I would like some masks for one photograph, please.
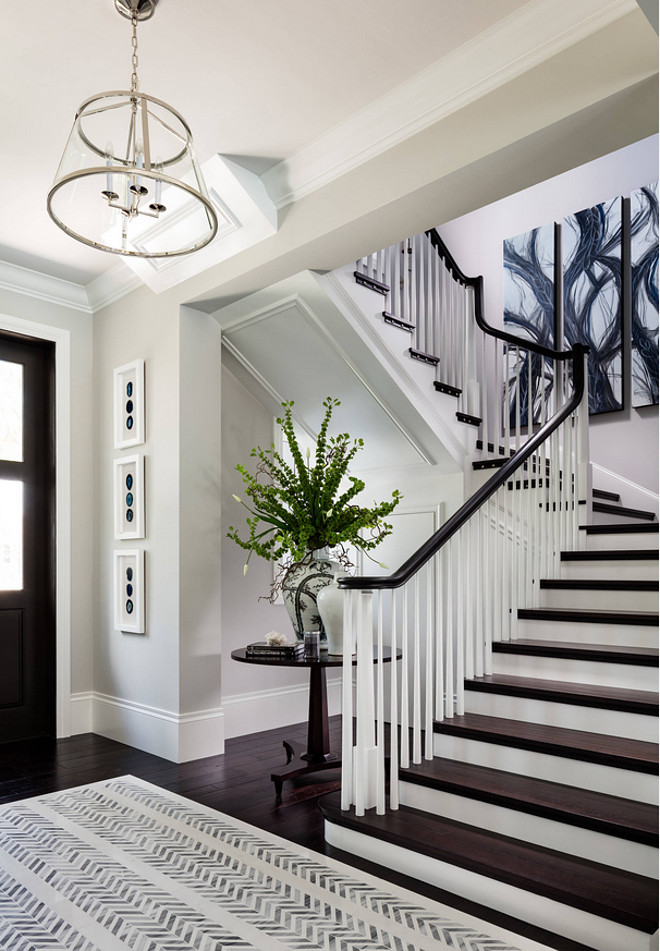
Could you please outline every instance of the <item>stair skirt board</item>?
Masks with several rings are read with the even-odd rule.
[[[499,911],[602,951],[649,951],[653,948],[651,936],[524,890],[435,859],[325,820],[325,838],[332,846],[357,855],[378,864],[396,868],[404,874],[457,894]]]
[[[570,824],[477,799],[404,781],[406,771],[402,771],[399,786],[401,804],[466,824],[537,845],[652,878],[658,878],[658,849],[651,846]]]
[[[517,622],[517,637],[527,639],[552,640],[566,642],[578,641],[589,644],[600,644],[612,646],[623,644],[638,647],[655,648],[658,644],[658,627],[620,624],[609,624],[553,620],[545,619],[544,620],[519,618]]]
[[[492,673],[544,680],[558,681],[652,691],[658,691],[658,668],[569,658],[526,655],[494,652],[492,660]]]
[[[434,737],[434,755],[504,771],[573,786],[654,805],[658,803],[658,776],[596,762],[563,757],[559,754],[546,753],[509,746],[504,746],[460,736],[436,733]]]
[[[550,588],[541,586],[539,593],[539,608],[567,608],[584,609],[592,607],[597,603],[599,610],[624,611],[640,611],[657,612],[659,603],[657,587],[652,590],[628,590],[555,587]]]
[[[567,729],[575,729],[578,723],[581,731],[589,733],[605,734],[653,743],[657,741],[658,717],[628,712],[554,701],[549,699],[537,699],[469,689],[466,683],[465,698],[465,712],[485,716],[522,721]]]

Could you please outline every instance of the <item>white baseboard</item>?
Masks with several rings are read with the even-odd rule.
[[[171,761],[179,763],[224,753],[224,714],[222,708],[178,714],[95,692],[89,692],[71,695],[71,734],[92,732],[159,756]]]
[[[225,737],[229,738],[276,728],[294,723],[306,722],[308,715],[308,699],[309,689],[307,684],[299,685],[231,696],[223,698],[223,707],[225,718]],[[328,711],[330,716],[341,713],[341,677],[327,681]]]

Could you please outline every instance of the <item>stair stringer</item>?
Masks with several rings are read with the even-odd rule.
[[[343,267],[330,272],[315,274],[317,280],[333,304],[390,377],[408,404],[421,414],[450,454],[466,474],[470,471],[470,464],[475,455],[476,428],[459,421],[456,417],[456,397],[435,390],[435,368],[411,358],[409,352],[411,341],[405,332],[384,322],[382,315],[384,297],[356,283],[351,267]]]

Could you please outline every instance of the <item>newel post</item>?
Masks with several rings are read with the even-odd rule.
[[[589,398],[588,375],[588,349],[584,349],[582,356],[584,363],[584,388],[581,402],[577,412],[577,486],[579,509],[579,524],[586,524],[590,519],[592,507],[592,469],[590,461],[589,436]]]

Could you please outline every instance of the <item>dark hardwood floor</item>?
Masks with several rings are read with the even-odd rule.
[[[123,775],[133,775],[290,840],[453,907],[526,936],[559,951],[591,951],[583,946],[518,921],[444,890],[412,880],[392,869],[378,866],[327,845],[323,837],[323,821],[317,804],[321,795],[340,788],[340,770],[329,770],[285,782],[281,803],[276,801],[270,773],[281,769],[285,762],[283,740],[292,741],[304,748],[306,739],[306,723],[227,740],[225,754],[177,765],[161,758],[93,734],[86,734],[58,740],[42,739],[0,745],[0,804]],[[339,751],[341,744],[341,719],[333,716],[330,721],[331,748]]]

